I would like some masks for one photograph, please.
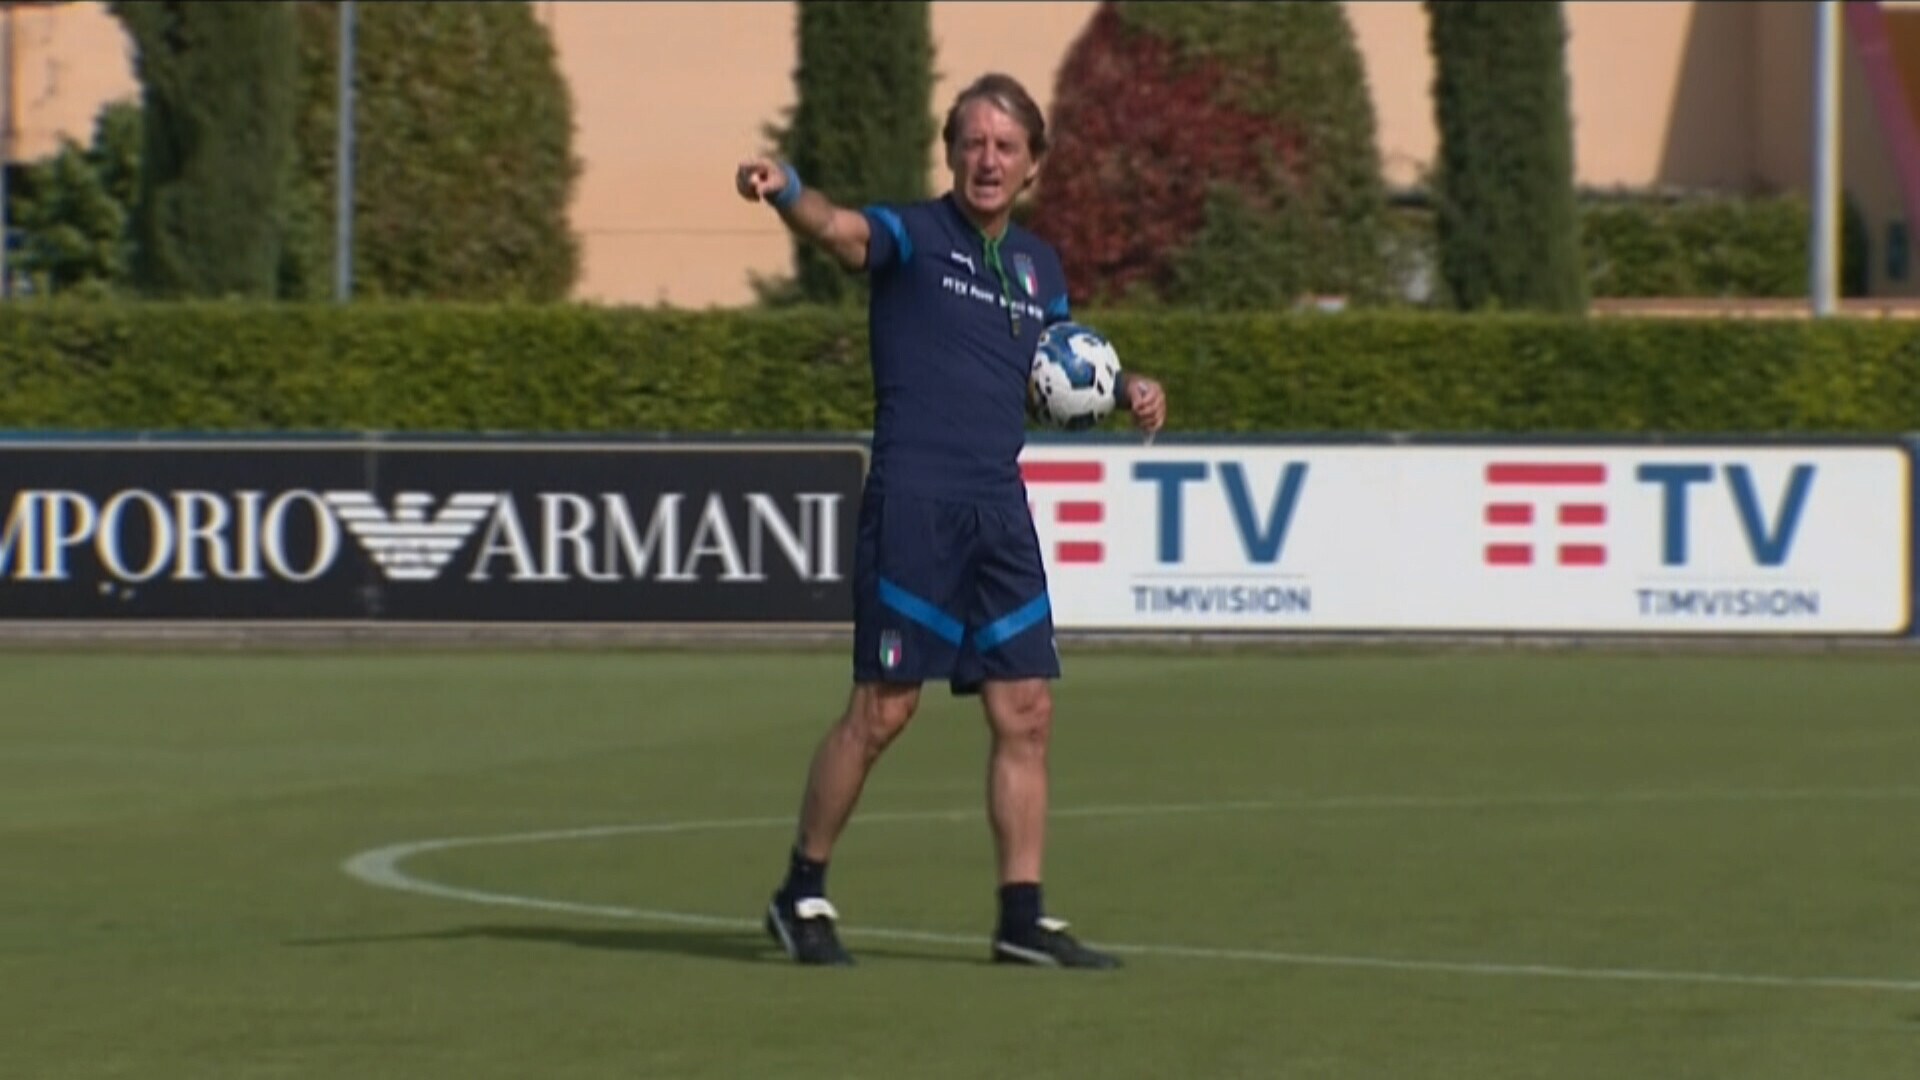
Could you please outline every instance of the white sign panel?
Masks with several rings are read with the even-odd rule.
[[[1902,633],[1908,628],[1912,595],[1909,454],[1897,446],[1374,446],[1193,444],[1159,447],[1065,442],[1031,444],[1022,465],[1048,567],[1056,625],[1084,629],[1569,631],[1715,634]]]

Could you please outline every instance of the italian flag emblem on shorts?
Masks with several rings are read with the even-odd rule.
[[[880,639],[878,660],[883,668],[892,669],[900,663],[902,656],[902,647],[900,635],[897,631],[888,630],[883,632]]]

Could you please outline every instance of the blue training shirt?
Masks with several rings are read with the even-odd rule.
[[[1011,223],[997,244],[988,241],[950,196],[911,204],[870,206],[862,210],[871,225],[866,267],[872,284],[869,318],[875,397],[874,435],[868,484],[871,490],[981,501],[1025,500],[1017,463],[1026,435],[1026,386],[1032,358],[1043,326],[1070,317],[1066,283],[1056,251],[1035,235]]]

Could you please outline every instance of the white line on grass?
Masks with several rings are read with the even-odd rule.
[[[757,919],[587,903],[463,888],[411,876],[400,865],[418,854],[464,848],[557,842],[627,835],[664,835],[709,831],[792,827],[792,816],[629,824],[403,842],[355,854],[341,865],[346,874],[377,887],[467,903],[714,929],[759,930]],[[1605,981],[1920,992],[1920,979],[1725,973],[1313,954],[1273,950],[1101,942],[1101,947],[1120,954],[1221,961],[1495,977],[1529,977]],[[1512,807],[1618,804],[1911,800],[1920,797],[1920,788],[1875,789],[1777,789],[1734,791],[1661,791],[1498,797],[1472,796],[1360,796],[1056,808],[1055,818],[1114,817],[1279,810],[1408,809],[1494,809]],[[845,927],[847,937],[972,947],[982,944],[979,936],[895,928]],[[978,820],[979,810],[868,812],[858,818],[864,823]]]

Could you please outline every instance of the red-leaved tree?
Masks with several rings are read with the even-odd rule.
[[[1076,304],[1147,298],[1220,307],[1266,306],[1307,291],[1362,292],[1369,267],[1353,265],[1352,250],[1378,248],[1374,232],[1384,212],[1370,108],[1350,37],[1351,65],[1328,64],[1323,57],[1296,63],[1301,46],[1326,45],[1324,32],[1303,43],[1287,24],[1303,21],[1285,8],[1329,8],[1340,32],[1347,31],[1337,4],[1102,3],[1060,68],[1048,127],[1054,144],[1042,171],[1030,225],[1059,248]],[[1328,11],[1307,16],[1324,24]]]

